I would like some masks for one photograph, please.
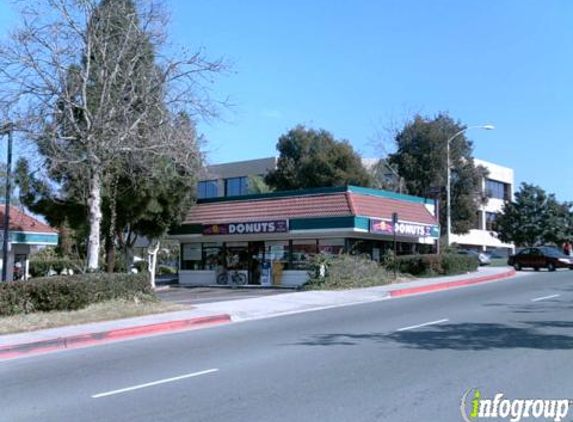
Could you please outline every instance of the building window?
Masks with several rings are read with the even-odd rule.
[[[217,180],[210,180],[208,181],[202,181],[198,182],[197,195],[198,199],[213,198],[218,196],[218,186]]]
[[[353,255],[367,255],[372,257],[373,241],[369,240],[353,239],[348,239],[348,252]]]
[[[344,238],[337,239],[329,239],[319,240],[319,253],[328,256],[333,256],[341,254],[344,250],[345,242]]]
[[[484,228],[483,221],[483,212],[481,211],[477,211],[476,215],[476,219],[474,229],[481,230],[485,229]]]
[[[223,243],[203,243],[202,245],[203,249],[202,254],[204,266],[204,270],[217,270],[219,266],[223,266]]]
[[[316,240],[292,240],[292,265],[289,269],[298,270],[306,270],[310,269],[310,263],[312,259],[317,253],[318,249]]]
[[[248,268],[249,257],[248,242],[226,242],[226,260],[225,265],[227,269],[232,270],[247,270]]]
[[[486,212],[486,230],[491,231],[497,231],[497,225],[496,221],[497,215],[496,213],[488,212]]]
[[[486,195],[488,198],[492,198],[504,200],[510,201],[510,186],[509,184],[489,179],[486,179]]]
[[[192,243],[188,244],[181,244],[181,270],[200,270],[202,266],[202,249],[200,243]]]
[[[231,178],[225,179],[225,196],[233,196],[246,195],[248,192],[248,177],[238,177],[236,178]]]

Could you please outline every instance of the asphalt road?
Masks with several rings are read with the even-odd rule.
[[[562,271],[555,273],[541,273],[506,281],[368,304],[228,325],[0,362],[0,418],[2,422],[35,421],[138,421],[290,421],[353,421],[434,422],[461,421],[460,404],[463,393],[473,387],[480,387],[484,397],[492,397],[500,391],[510,398],[573,398],[573,318],[573,272]],[[573,418],[572,408],[566,420]]]

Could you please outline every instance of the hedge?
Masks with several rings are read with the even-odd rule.
[[[388,284],[394,280],[385,268],[374,261],[368,256],[344,254],[332,256],[317,255],[311,259],[311,269],[309,272],[309,281],[305,284],[304,288],[310,290],[315,289],[322,289],[326,290],[355,288]]]
[[[427,254],[425,255],[404,255],[396,257],[398,269],[401,273],[406,273],[418,276],[423,275],[431,276],[432,275],[451,275],[460,274],[478,270],[479,262],[475,257],[466,255],[452,254]],[[393,258],[386,263],[388,270],[393,270]]]
[[[94,273],[77,275],[40,278],[27,281],[19,281],[0,283],[0,316],[5,316],[24,313],[58,311],[68,311],[81,309],[91,304],[114,299],[123,299],[132,300],[139,297],[154,295],[146,274],[120,274]]]
[[[80,260],[74,260],[62,258],[63,259],[52,259],[48,260],[40,259],[31,259],[29,265],[29,272],[31,277],[39,277],[48,276],[50,270],[55,271],[57,274],[61,274],[64,269],[71,270],[75,273],[84,273],[84,261]]]

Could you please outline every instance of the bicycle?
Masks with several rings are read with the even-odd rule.
[[[222,273],[217,276],[217,284],[222,285],[232,284],[233,285],[243,285],[247,284],[247,279],[246,275],[236,270],[232,271],[226,271]]]

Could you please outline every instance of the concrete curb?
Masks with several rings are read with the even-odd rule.
[[[427,285],[393,290],[389,292],[391,297],[398,297],[448,289],[456,287],[466,286],[486,282],[495,281],[512,277],[516,275],[516,270],[511,270],[502,273],[474,278],[460,280]]]
[[[0,347],[0,360],[14,358],[32,354],[44,353],[66,349],[71,349],[94,345],[108,342],[127,339],[155,334],[179,331],[183,330],[227,323],[231,323],[231,317],[227,314],[217,315],[180,320],[105,331],[44,340],[33,342]]]

